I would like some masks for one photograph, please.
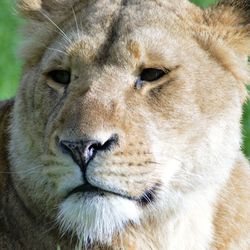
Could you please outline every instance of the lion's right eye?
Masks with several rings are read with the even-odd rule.
[[[63,70],[55,70],[50,72],[49,71],[48,75],[50,79],[57,83],[64,85],[68,85],[71,81],[71,73],[69,71]]]

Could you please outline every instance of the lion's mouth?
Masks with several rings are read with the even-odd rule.
[[[71,191],[69,193],[66,198],[69,196],[71,196],[73,194],[78,193],[95,192],[101,195],[105,195],[103,194],[107,192],[108,191],[103,190],[88,183],[84,183],[86,184],[81,184],[83,185],[78,186]]]
[[[91,193],[95,193],[100,196],[105,196],[106,194],[110,194],[118,196],[128,200],[135,201],[141,205],[144,206],[150,203],[154,202],[154,201],[156,197],[156,192],[159,188],[160,185],[159,184],[155,184],[152,188],[145,191],[142,195],[138,197],[134,197],[127,195],[121,194],[116,192],[108,191],[92,185],[88,183],[86,183],[79,186],[78,186],[71,191],[70,191],[66,197],[67,198],[72,195],[78,193],[85,193],[89,192]]]

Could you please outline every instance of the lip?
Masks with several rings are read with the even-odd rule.
[[[72,195],[76,193],[83,193],[83,194],[87,192],[93,192],[98,194],[102,196],[108,193],[114,195],[118,196],[131,200],[136,200],[136,198],[131,197],[114,192],[105,190],[92,185],[88,183],[86,183],[79,186],[78,186],[68,193],[66,197],[67,198]]]
[[[79,186],[78,186],[71,191],[67,194],[66,198],[76,193],[94,192],[101,193],[106,192],[108,191],[103,190],[88,183],[84,183],[86,184],[83,184]]]
[[[118,193],[110,191],[105,190],[91,185],[92,184],[86,183],[79,186],[78,186],[68,193],[66,197],[64,198],[67,198],[72,195],[76,193],[80,193],[93,192],[99,194],[100,196],[104,196],[106,192],[107,193],[114,195],[119,196],[125,199],[138,202],[141,206],[145,206],[155,200],[156,192],[160,185],[158,183],[154,185],[151,189],[146,190],[140,197],[132,197]]]

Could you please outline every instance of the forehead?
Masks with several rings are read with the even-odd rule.
[[[127,33],[134,29],[144,26],[168,28],[169,29],[178,29],[178,25],[187,23],[187,19],[183,23],[183,18],[188,19],[188,8],[190,11],[191,4],[183,0],[156,1],[150,0],[129,0],[125,1],[109,0],[100,0],[95,2],[91,1],[87,4],[80,4],[75,6],[77,9],[77,16],[83,28],[90,32],[94,32],[101,27],[106,31],[111,33],[110,35],[115,32],[116,35]]]
[[[133,50],[133,53],[137,53],[139,49],[137,45],[140,44],[145,46],[149,45],[154,46],[154,42],[162,42],[165,38],[171,40],[181,34],[183,40],[188,28],[188,15],[186,15],[187,10],[192,6],[184,0],[170,1],[134,0],[121,1],[107,0],[100,0],[98,1],[80,2],[72,8],[70,17],[68,21],[64,23],[67,34],[70,34],[71,38],[74,42],[70,44],[69,49],[70,54],[79,56],[79,51],[87,59],[91,60],[95,57],[97,53],[105,57],[108,51],[113,48],[115,44],[123,44],[123,47]]]
[[[91,1],[81,0],[76,3],[72,9],[75,11],[80,19],[85,22],[86,25],[99,23],[104,19],[111,19],[105,21],[113,21],[112,24],[126,24],[130,23],[132,26],[135,25],[164,25],[165,22],[171,22],[171,18],[173,25],[178,19],[182,19],[187,14],[186,19],[188,16],[188,11],[193,8],[195,8],[194,6],[185,0],[117,0],[101,0]],[[71,16],[70,10],[68,10],[68,16]]]

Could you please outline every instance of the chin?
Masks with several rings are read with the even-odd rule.
[[[113,237],[121,234],[129,223],[136,224],[140,224],[140,209],[136,202],[116,195],[103,193],[102,195],[94,192],[88,192],[86,193],[76,193],[71,195],[60,204],[57,219],[57,221],[60,226],[62,234],[68,233],[77,237],[79,246],[87,246],[96,243],[106,245],[111,245]]]

